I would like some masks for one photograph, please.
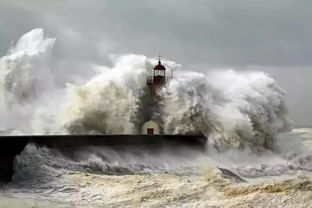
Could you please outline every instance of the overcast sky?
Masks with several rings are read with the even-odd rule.
[[[107,54],[116,54],[135,53],[155,57],[159,53],[169,59],[180,63],[186,68],[199,71],[206,71],[215,68],[233,68],[239,70],[260,70],[270,73],[287,92],[286,96],[291,115],[294,121],[299,124],[312,124],[312,113],[310,109],[312,105],[312,83],[310,82],[312,66],[312,0],[198,0],[194,1],[186,0],[84,0],[0,0],[0,56],[5,55],[10,45],[12,40],[16,40],[22,35],[32,29],[39,27],[43,28],[48,36],[57,38],[54,58],[58,60],[55,68],[65,74],[80,73],[85,73],[86,77],[90,75],[86,70],[88,63],[108,64]]]

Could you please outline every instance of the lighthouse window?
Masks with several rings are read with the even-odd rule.
[[[165,71],[163,70],[155,70],[155,76],[165,76]]]

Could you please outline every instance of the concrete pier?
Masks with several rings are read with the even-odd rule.
[[[123,148],[139,148],[143,147],[153,150],[153,149],[178,147],[183,146],[200,150],[204,150],[206,141],[205,137],[201,135],[37,135],[24,135],[22,136],[0,136],[0,181],[5,182],[10,181],[14,171],[13,165],[15,156],[21,153],[27,144],[32,143],[39,146],[45,146],[45,147],[57,149],[64,152],[71,152],[83,147],[94,146],[106,146],[114,148],[122,147]]]

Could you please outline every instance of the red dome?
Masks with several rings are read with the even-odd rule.
[[[159,60],[158,65],[155,66],[154,69],[155,70],[166,70],[166,68],[162,65],[160,61]]]

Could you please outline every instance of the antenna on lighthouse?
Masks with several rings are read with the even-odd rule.
[[[159,53],[158,58],[158,64],[161,64],[161,57]]]

